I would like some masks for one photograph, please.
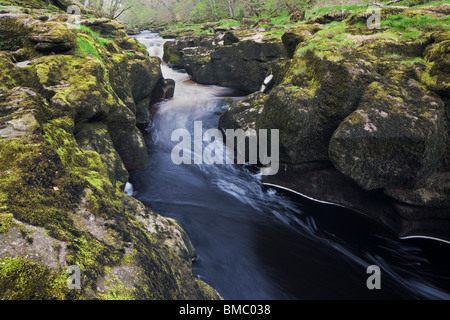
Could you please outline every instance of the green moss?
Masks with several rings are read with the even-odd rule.
[[[2,18],[4,19],[0,19],[0,50],[3,51],[3,50],[14,51],[19,49],[23,47],[26,40],[27,40],[32,29],[23,25],[23,23],[18,22],[17,19]]]
[[[418,15],[406,16],[403,14],[397,14],[395,15],[388,15],[382,19],[381,23],[381,27],[388,27],[404,32],[412,29],[413,28],[426,31],[450,30],[450,16],[442,17],[435,17],[427,15]]]
[[[148,55],[148,52],[146,47],[141,42],[137,41],[137,46],[139,50],[138,51],[143,54],[146,55]]]
[[[55,151],[44,143],[37,152],[37,155],[30,155],[21,160],[18,165],[20,169],[19,175],[21,180],[13,181],[7,190],[9,191],[8,206],[10,211],[18,220],[42,227],[48,230],[53,237],[63,240],[68,238],[68,234],[73,230],[73,223],[68,217],[68,212],[70,212],[78,201],[84,186],[82,181],[76,177],[65,172],[65,168],[62,166],[58,156]]]
[[[308,41],[304,46],[299,47],[295,54],[297,58],[303,55],[308,51],[316,52],[322,59],[325,55],[325,52],[330,50],[333,48],[331,44],[319,43],[321,44],[312,41]]]
[[[377,81],[375,81],[371,83],[368,87],[368,89],[374,89],[378,87],[379,87],[380,83]]]
[[[347,118],[345,121],[349,121],[349,123],[354,124],[352,125],[359,123],[364,123],[366,122],[364,118],[360,113],[356,112],[354,112],[348,117]]]
[[[73,239],[68,246],[68,260],[71,265],[77,265],[83,273],[88,273],[94,276],[100,275],[105,265],[114,264],[118,259],[117,255],[114,254],[114,250],[109,248],[102,243],[92,238],[92,236],[85,235]]]
[[[72,133],[68,132],[62,128],[57,126],[57,123],[48,123],[43,125],[44,135],[49,142],[55,147],[63,165],[70,170],[71,173],[89,183],[94,188],[104,191],[114,189],[108,177],[108,171],[101,159],[100,155],[96,152],[92,151],[87,151],[80,149]]]
[[[325,6],[317,8],[313,10],[308,10],[306,14],[306,18],[312,18],[323,15],[326,13],[338,13],[354,11],[359,11],[364,10],[368,7],[367,6],[366,4],[356,4],[352,5],[341,5]]]
[[[425,3],[414,5],[410,7],[415,8],[421,8],[429,6],[436,6],[444,4],[448,4],[450,2],[448,1],[425,1]],[[416,0],[416,2],[424,2],[422,1],[418,1]]]
[[[421,74],[421,82],[425,84],[428,87],[432,87],[435,85],[436,85],[438,77],[437,75],[435,76],[431,76],[429,70],[427,70]]]
[[[233,103],[234,101],[231,97],[227,97],[223,99],[223,102],[229,104]]]
[[[100,33],[94,31],[90,28],[89,27],[84,25],[80,25],[79,27],[78,25],[77,31],[91,36],[98,44],[104,47],[106,45],[110,43],[111,43],[111,39],[109,39],[100,35]]]
[[[414,59],[410,60],[403,60],[399,62],[406,65],[410,65],[418,63],[424,63],[424,61],[422,57],[415,57]]]
[[[110,278],[105,284],[109,289],[106,293],[99,294],[99,297],[104,300],[135,300],[134,292],[135,290],[127,288],[125,286],[121,280],[115,277]]]
[[[1,2],[0,0],[0,4],[17,6],[27,8],[35,8],[39,9],[46,8],[56,8],[59,12],[59,9],[54,6],[51,6],[51,1],[49,0],[2,0]]]
[[[5,213],[1,213],[1,211],[0,212],[0,234],[8,232],[10,228],[13,223],[13,215],[11,214]],[[1,207],[0,209],[1,210]]]
[[[223,19],[219,21],[219,26],[223,28],[229,28],[236,27],[240,25],[240,22],[233,19]]]
[[[103,60],[94,44],[92,44],[88,37],[87,37],[83,35],[79,35],[78,34],[77,39],[78,46],[76,50],[76,55],[83,57],[89,56],[94,57],[100,60],[100,61],[104,61]]]
[[[30,261],[23,258],[10,258],[6,257],[0,259],[0,300],[43,300],[64,299],[68,291],[66,283],[67,277],[66,273],[53,271],[36,263]]]
[[[171,52],[169,51],[171,50],[164,50],[164,61],[168,62],[169,64],[176,65],[180,63],[180,59],[179,56]]]

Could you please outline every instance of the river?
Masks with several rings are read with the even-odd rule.
[[[217,128],[220,113],[228,106],[223,101],[224,97],[240,98],[238,93],[226,88],[195,84],[183,70],[173,70],[163,63],[162,70],[165,78],[176,80],[175,98],[158,103],[152,109],[152,122],[145,132],[150,159],[146,170],[132,172],[130,181],[134,189],[134,196],[159,214],[179,220],[199,253],[193,267],[198,277],[216,289],[224,298],[233,300],[308,299],[450,299],[450,246],[446,243],[428,239],[401,240],[377,223],[364,216],[339,207],[317,203],[283,191],[262,186],[259,173],[250,168],[231,165],[174,165],[170,153],[177,142],[170,141],[173,130],[185,128],[193,135],[194,121],[202,121],[204,130]],[[135,37],[147,47],[150,55],[162,57],[164,40],[154,33],[145,31]],[[377,265],[380,269],[381,289],[368,290],[366,281],[372,275],[366,272],[370,265]]]

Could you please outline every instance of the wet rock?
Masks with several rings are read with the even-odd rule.
[[[328,148],[329,142],[334,132],[345,118],[356,109],[360,98],[363,92],[363,85],[372,74],[363,66],[353,69],[354,65],[343,61],[335,62],[320,58],[310,51],[298,58],[286,73],[285,80],[291,76],[290,85],[282,84],[272,89],[258,123],[258,128],[275,129],[280,129],[282,154],[280,159],[288,163],[301,163],[313,161],[328,160]]]
[[[183,50],[183,60],[186,70],[196,82],[204,84],[215,84],[228,87],[231,87],[250,92],[259,91],[267,74],[270,69],[270,62],[277,58],[286,57],[286,52],[281,43],[276,42],[260,43],[249,40],[244,40],[229,46],[223,46],[211,51],[200,48],[187,49]]]
[[[265,101],[267,96],[260,92],[256,92],[247,96],[243,99],[232,103],[224,112],[221,116],[219,120],[219,127],[222,131],[226,131],[228,129],[243,129],[244,131],[251,130],[256,130],[256,122],[263,110]]]
[[[139,28],[125,28],[125,32],[129,35],[136,35],[140,34],[140,32]]]
[[[0,136],[2,139],[15,137],[26,136],[39,130],[40,127],[37,118],[37,111],[44,103],[37,93],[29,89],[17,87],[12,90],[3,90],[0,94],[0,103],[1,107],[0,116]]]
[[[110,133],[114,146],[121,158],[127,170],[140,170],[147,167],[148,162],[148,155],[145,143],[144,138],[140,130],[136,127],[130,130],[116,130],[114,126],[110,126],[109,129]]]
[[[0,258],[7,257],[12,258],[21,257],[25,257],[29,260],[40,264],[51,269],[56,270],[62,265],[66,265],[66,258],[62,249],[66,244],[63,242],[49,236],[45,229],[25,224],[13,218],[12,225],[9,229],[8,232],[0,233]]]
[[[173,97],[175,92],[175,84],[176,86],[175,80],[171,79],[165,79],[164,82],[164,90],[165,92],[164,97],[165,99],[169,99]]]
[[[224,45],[233,45],[231,44],[235,43],[239,42],[239,38],[238,38],[231,32],[226,32],[223,37]]]
[[[365,191],[358,186],[354,181],[337,170],[328,162],[315,162],[299,165],[281,164],[279,173],[274,176],[265,176],[262,180],[263,184],[270,188],[274,187],[279,190],[289,190],[300,194],[316,201],[342,206],[369,217],[374,222],[379,223],[399,237],[405,237],[418,235],[438,238],[450,241],[449,231],[450,225],[447,208],[429,208],[421,206],[411,205],[396,201],[379,190]]]

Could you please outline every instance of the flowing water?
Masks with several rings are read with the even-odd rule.
[[[294,299],[450,299],[450,246],[446,243],[425,239],[399,240],[383,227],[364,216],[339,207],[321,204],[261,185],[259,173],[247,167],[228,165],[174,165],[171,158],[171,151],[177,143],[171,141],[172,131],[185,127],[193,135],[194,121],[202,121],[204,130],[217,128],[219,116],[226,106],[222,97],[232,96],[238,99],[239,94],[228,89],[215,86],[204,86],[193,83],[185,72],[171,69],[162,64],[164,77],[176,80],[175,98],[158,103],[153,108],[152,124],[147,128],[146,138],[150,159],[146,170],[133,172],[130,180],[134,187],[134,196],[158,213],[179,220],[199,253],[193,267],[198,277],[214,287],[224,298],[237,300]],[[144,44],[152,56],[162,56],[164,39],[153,33],[144,32],[135,37]],[[381,290],[368,290],[366,282],[371,275],[366,272],[369,265],[378,265],[381,271]]]

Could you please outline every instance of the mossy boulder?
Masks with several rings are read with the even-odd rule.
[[[305,177],[316,179],[315,172],[320,176],[325,170],[330,176],[343,177],[340,181],[349,184],[348,190],[360,189],[359,194],[371,198],[375,193],[396,204],[394,211],[412,218],[424,217],[434,210],[439,217],[450,206],[448,176],[450,165],[450,146],[448,142],[449,108],[448,76],[450,72],[448,58],[448,31],[445,25],[445,16],[428,10],[392,9],[382,10],[384,19],[380,30],[367,30],[367,12],[356,11],[345,16],[326,14],[291,29],[283,35],[282,40],[288,54],[288,59],[273,60],[272,64],[273,84],[265,89],[264,105],[261,114],[253,115],[257,129],[280,129],[280,159],[285,170],[272,179],[265,179],[325,201],[331,200],[319,186],[314,196],[301,180]],[[235,128],[254,122],[241,116],[258,107],[260,102],[249,100],[245,109],[245,102],[232,104],[229,110],[222,115],[220,123]],[[353,195],[336,193],[332,198],[338,203],[348,206]],[[363,206],[355,200],[354,208],[360,211]],[[412,27],[405,30],[406,23]],[[425,207],[431,208],[419,213]]]
[[[237,37],[230,31],[229,31],[225,33],[223,37],[223,44],[226,45],[231,45],[240,41],[238,37]]]
[[[288,55],[283,45],[279,39],[269,39],[265,41],[249,39],[255,34],[246,32],[239,33],[225,33],[217,32],[215,36],[202,35],[183,37],[165,43],[163,60],[173,67],[184,68],[194,81],[203,84],[219,85],[238,89],[249,92],[259,91],[270,68],[270,62],[279,58],[284,58]]]
[[[140,130],[136,126],[131,130],[126,130],[126,131],[110,129],[111,138],[114,144],[115,148],[119,154],[125,166],[129,170],[141,170],[142,168],[146,168],[148,161],[148,155],[143,135]]]
[[[169,41],[165,42],[163,48],[164,48],[163,61],[167,63],[170,66],[176,68],[183,68],[183,64],[181,63],[182,53],[182,49],[193,47],[197,47],[200,41],[200,39],[189,37],[182,37],[184,38],[177,39],[173,41]]]
[[[106,123],[98,122],[93,123],[87,123],[80,127],[75,134],[75,139],[82,150],[89,151],[93,151],[98,153],[103,163],[105,163],[108,173],[109,180],[110,180],[114,183],[117,181],[124,183],[128,181],[129,175],[127,170],[118,152],[115,148]]]
[[[122,101],[110,85],[105,69],[100,61],[93,59],[75,58],[68,55],[44,56],[35,62],[36,71],[45,90],[51,98],[51,104],[58,107],[54,110],[65,112],[72,117],[75,124],[74,133],[80,132],[85,123],[103,123],[108,129],[108,134],[105,138],[112,141],[127,169],[131,170],[144,168],[147,160],[146,149],[142,136],[136,127],[136,116]],[[152,78],[150,63],[145,68],[140,61],[129,66],[129,73],[122,77],[122,83],[119,87],[124,87],[127,82],[129,86],[128,93],[134,102],[151,94],[152,85],[147,82],[156,82],[160,76],[160,71]],[[135,74],[148,80],[143,85],[136,80]],[[133,88],[134,84],[139,89]]]
[[[411,190],[426,188],[429,182],[429,178],[435,174],[439,168],[446,146],[446,119],[443,101],[415,80],[407,77],[386,78],[383,83],[373,82],[362,98],[357,110],[344,120],[334,134],[329,147],[330,158],[337,169],[350,177],[366,190],[378,189],[403,190],[407,189]],[[388,192],[394,197],[397,192]],[[426,205],[429,201],[425,201],[422,205]]]
[[[198,54],[194,52],[190,54],[192,60],[202,62],[195,64],[190,61],[188,69],[186,69],[194,81],[205,84],[214,84],[238,89],[251,92],[259,91],[270,69],[270,62],[277,58],[281,58],[286,57],[286,52],[281,42],[273,42],[261,43],[250,40],[244,40],[229,46],[222,46],[210,52]]]
[[[373,76],[372,72],[359,62],[349,63],[342,59],[335,61],[317,54],[312,51],[307,51],[292,61],[282,84],[274,88],[267,99],[264,109],[257,123],[258,129],[280,129],[281,160],[287,163],[302,163],[306,162],[328,160],[328,145],[333,133],[344,119],[356,109],[360,98],[364,90],[364,86]]]
[[[35,49],[40,52],[52,52],[56,53],[65,52],[69,51],[75,48],[76,44],[76,38],[75,34],[66,24],[55,22],[44,22],[35,27],[31,33],[29,37],[31,42],[35,43]]]

